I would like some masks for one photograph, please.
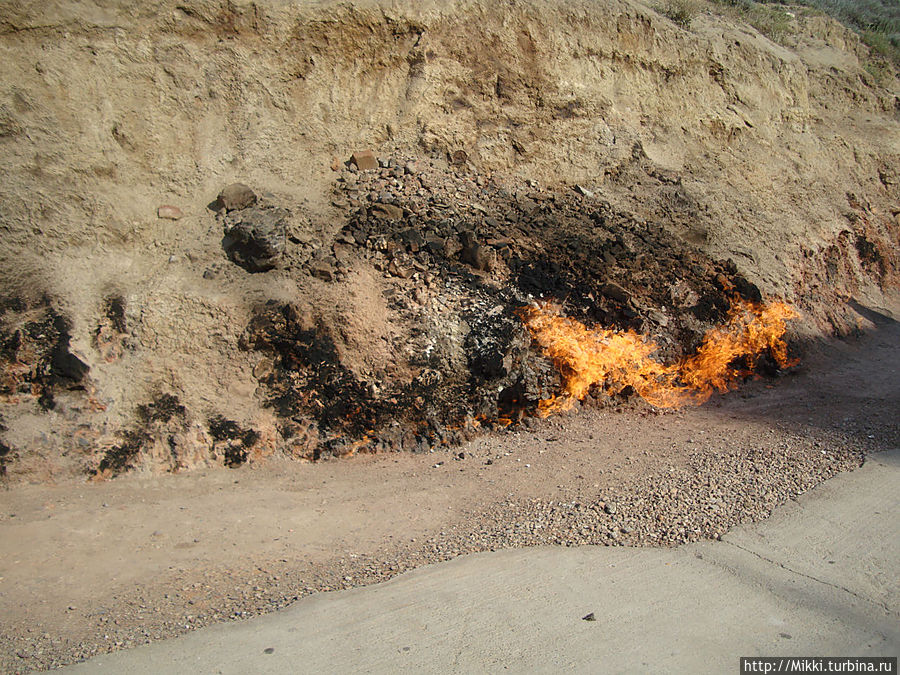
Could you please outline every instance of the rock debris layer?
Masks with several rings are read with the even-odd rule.
[[[0,471],[11,480],[82,474],[105,477],[136,468],[174,471],[212,463],[235,466],[277,453],[306,459],[381,449],[425,449],[475,434],[480,419],[515,418],[558,385],[552,366],[530,345],[514,310],[535,297],[551,297],[579,319],[650,332],[670,359],[694,348],[703,332],[724,317],[728,295],[782,297],[802,311],[797,335],[857,331],[867,324],[847,301],[897,310],[900,180],[900,88],[895,77],[879,84],[862,68],[866,50],[853,34],[826,18],[797,14],[780,45],[748,27],[702,13],[686,31],[640,2],[187,2],[7,3],[0,11],[0,154],[6,171],[0,194],[4,246],[0,252]],[[241,194],[222,193],[238,182]]]

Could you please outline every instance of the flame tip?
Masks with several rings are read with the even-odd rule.
[[[521,307],[520,316],[534,339],[558,368],[563,378],[562,395],[539,402],[538,413],[541,417],[570,408],[576,400],[583,400],[593,385],[601,385],[606,393],[614,395],[630,386],[651,405],[666,408],[703,404],[715,391],[724,392],[732,388],[742,372],[732,366],[736,359],[745,358],[751,368],[759,354],[768,351],[782,368],[797,363],[787,358],[787,346],[783,339],[786,320],[797,316],[794,309],[782,301],[756,303],[736,296],[731,299],[731,305],[726,323],[708,330],[697,353],[669,366],[653,358],[660,348],[652,339],[631,329],[621,330],[591,328],[573,318],[563,315],[557,303]]]

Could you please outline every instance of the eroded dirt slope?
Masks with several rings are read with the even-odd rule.
[[[64,475],[111,476],[133,468],[174,471],[206,464],[233,466],[275,455],[306,458],[368,449],[423,449],[466,439],[480,418],[508,417],[553,392],[555,374],[522,330],[514,311],[535,297],[551,297],[579,318],[652,333],[671,359],[695,347],[701,333],[722,319],[729,295],[783,297],[802,311],[796,335],[854,331],[868,324],[843,303],[851,297],[888,311],[896,307],[899,175],[897,80],[877,85],[859,64],[864,50],[853,35],[827,19],[797,15],[783,46],[750,29],[704,13],[686,31],[641,3],[533,2],[387,3],[121,3],[15,3],[0,14],[2,154],[8,173],[3,185],[2,464],[7,480],[41,480]],[[231,209],[215,197],[235,180],[249,185],[256,200]],[[350,154],[374,148],[377,168],[358,172]]]

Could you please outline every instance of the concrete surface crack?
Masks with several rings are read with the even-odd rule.
[[[839,585],[799,571],[773,559],[767,557],[753,550],[730,541],[725,540],[721,540],[722,542],[752,555],[765,562],[776,566],[788,572],[846,593],[865,602],[876,605],[885,611],[888,615],[896,615],[900,614],[888,607],[886,603],[864,596],[844,586]]]

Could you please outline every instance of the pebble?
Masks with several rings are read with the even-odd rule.
[[[241,183],[234,183],[225,187],[218,195],[218,202],[228,211],[238,210],[246,208],[256,203],[257,197],[253,190],[246,185]]]
[[[159,219],[177,220],[181,219],[184,214],[178,207],[170,205],[160,205],[157,210],[157,215]]]

